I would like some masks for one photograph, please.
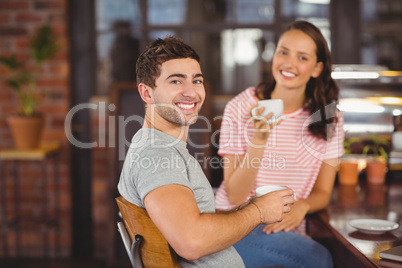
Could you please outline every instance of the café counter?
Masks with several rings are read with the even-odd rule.
[[[370,185],[366,183],[365,178],[361,178],[357,186],[344,186],[336,184],[332,195],[330,204],[325,210],[309,215],[307,223],[307,230],[309,235],[316,240],[323,244],[330,250],[334,257],[335,267],[402,267],[402,262],[395,262],[379,258],[379,252],[402,244],[402,171],[389,171],[385,185]],[[378,234],[369,234],[358,230],[350,225],[350,221],[357,219],[375,219],[388,220],[394,222],[399,223],[399,228],[391,231]]]

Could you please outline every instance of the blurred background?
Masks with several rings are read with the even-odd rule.
[[[42,64],[37,76],[37,90],[41,100],[36,109],[45,116],[44,130],[41,135],[41,144],[57,144],[50,152],[46,151],[43,157],[18,160],[8,154],[15,147],[6,118],[19,111],[19,99],[6,82],[11,75],[10,70],[0,65],[0,150],[7,152],[0,159],[1,219],[0,267],[113,267],[129,267],[129,262],[116,229],[117,209],[114,198],[118,196],[116,187],[129,140],[142,123],[143,107],[135,87],[135,61],[149,41],[169,35],[179,36],[199,53],[208,96],[202,111],[202,119],[190,131],[190,152],[197,156],[213,187],[219,186],[222,179],[222,170],[207,163],[208,159],[219,159],[216,153],[219,136],[220,119],[225,105],[233,96],[250,86],[256,86],[270,72],[272,56],[280,33],[286,25],[295,20],[308,20],[320,28],[328,43],[333,57],[334,75],[341,89],[340,107],[345,117],[346,138],[373,134],[389,141],[390,168],[400,168],[402,156],[393,146],[392,137],[402,128],[402,0],[155,0],[0,0],[0,56],[14,55],[22,62],[30,63],[30,38],[40,26],[47,25],[51,26],[58,49],[55,56]],[[38,218],[40,223],[31,222],[20,224],[13,220],[22,216]],[[45,177],[54,177],[43,187],[42,183]],[[44,208],[43,203],[51,204]]]

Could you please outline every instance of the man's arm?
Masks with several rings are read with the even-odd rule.
[[[293,191],[288,189],[268,194],[262,197],[256,198],[253,202],[256,204],[250,204],[238,211],[227,214],[200,213],[193,193],[189,188],[179,185],[167,185],[158,188],[152,191],[145,197],[144,202],[146,208],[151,218],[173,248],[180,256],[189,260],[194,260],[199,258],[222,250],[234,244],[244,237],[257,226],[260,224],[262,215],[263,223],[268,224],[282,220],[282,213],[290,211],[290,207],[285,205],[295,202],[292,196]]]

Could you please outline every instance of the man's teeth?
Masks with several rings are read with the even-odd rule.
[[[191,104],[186,104],[180,103],[176,105],[179,106],[177,107],[184,109],[192,109],[195,105],[195,103]]]
[[[295,77],[296,75],[292,73],[284,71],[282,71],[282,74],[285,76],[291,77]]]

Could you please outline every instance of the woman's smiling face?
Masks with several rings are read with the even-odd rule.
[[[323,62],[317,62],[316,46],[312,38],[300,30],[289,30],[282,35],[278,43],[274,56],[272,66],[273,75],[275,79],[277,87],[289,89],[300,89],[305,90],[306,85],[311,77],[315,78],[319,76],[323,67]]]

